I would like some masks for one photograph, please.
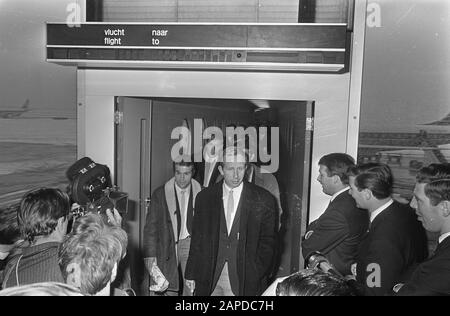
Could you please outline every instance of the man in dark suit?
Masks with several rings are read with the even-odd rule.
[[[189,289],[184,286],[184,273],[190,246],[195,199],[201,188],[200,184],[192,178],[194,170],[194,164],[190,161],[190,157],[182,156],[176,160],[180,162],[174,162],[174,177],[160,187],[156,189],[152,196],[150,209],[147,215],[144,231],[144,260],[146,268],[154,283],[149,290],[166,295],[178,295],[180,291],[185,295],[190,295]]]
[[[276,222],[277,212],[275,199],[269,192],[255,185],[243,181],[248,160],[244,151],[236,147],[228,147],[225,151],[219,169],[224,178],[223,181],[202,191],[196,199],[193,232],[189,257],[186,269],[186,281],[191,289],[198,296],[216,295],[220,296],[245,295],[260,295],[267,285],[267,278],[271,271],[276,237]]]
[[[422,168],[417,175],[414,191],[414,196],[411,202],[411,206],[415,209],[420,221],[426,230],[432,232],[439,233],[438,245],[432,257],[418,266],[410,278],[400,289],[396,294],[408,296],[417,295],[423,296],[440,295],[450,295],[450,190],[450,164],[431,164],[430,166]]]
[[[317,179],[321,184],[324,193],[331,196],[330,202],[324,213],[315,221],[310,224],[302,244],[302,253],[305,259],[312,253],[317,251],[322,253],[327,258],[337,271],[344,275],[350,274],[350,266],[355,261],[359,245],[367,231],[369,220],[367,211],[357,208],[355,201],[348,193],[349,188],[348,183],[348,171],[350,167],[354,166],[354,162],[353,158],[346,154],[340,153],[333,153],[323,156],[319,161],[319,175]]]
[[[387,165],[378,163],[368,163],[352,168],[350,172],[350,193],[355,200],[358,207],[368,210],[370,215],[370,225],[369,232],[360,246],[355,267],[356,280],[361,287],[364,295],[385,295],[390,293],[394,285],[407,277],[416,265],[427,258],[427,241],[425,232],[413,210],[409,206],[393,201],[391,195],[393,180],[391,170]]]

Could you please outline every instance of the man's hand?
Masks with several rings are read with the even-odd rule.
[[[313,233],[315,231],[311,230],[307,232],[304,237],[305,240],[309,239],[309,238]]]
[[[399,283],[395,285],[394,284],[393,291],[393,292],[398,293],[400,290],[404,285],[404,283]]]
[[[193,280],[185,280],[186,286],[187,286],[193,295],[195,288],[195,281]]]
[[[144,262],[148,272],[150,276],[155,284],[150,285],[149,289],[151,290],[149,291],[159,292],[163,292],[167,290],[169,285],[169,283],[157,265],[157,261],[156,257],[147,257],[149,258],[144,258]]]
[[[118,226],[121,227],[122,222],[122,218],[118,211],[114,208],[112,212],[110,209],[108,209],[106,210],[106,214],[108,218],[108,223],[114,226]]]

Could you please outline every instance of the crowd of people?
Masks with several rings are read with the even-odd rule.
[[[196,173],[196,167],[189,157],[179,156],[173,164],[174,176],[153,192],[143,234],[143,250],[144,264],[150,279],[149,290],[150,295],[185,296],[246,296],[269,295],[299,296],[320,295],[350,296],[365,295],[450,295],[450,164],[432,164],[419,170],[410,206],[392,199],[393,177],[388,165],[380,163],[355,164],[354,158],[342,153],[332,153],[320,158],[318,180],[325,194],[330,196],[330,202],[320,217],[309,225],[301,244],[301,250],[307,264],[312,254],[320,254],[326,259],[329,269],[325,270],[319,265],[273,281],[275,273],[281,205],[278,185],[267,186],[268,181],[256,182],[258,166],[249,162],[247,150],[232,145],[223,150],[221,159],[204,164],[200,173]],[[117,210],[108,209],[105,216],[92,212],[73,220],[68,230],[72,207],[70,197],[59,189],[43,188],[26,193],[19,204],[0,210],[0,264],[1,295],[129,295],[129,291],[111,285],[116,278],[119,264],[127,252],[127,235],[122,226],[122,219]],[[427,230],[440,235],[435,253],[428,254]]]

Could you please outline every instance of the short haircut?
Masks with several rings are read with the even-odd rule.
[[[70,200],[67,194],[58,189],[50,188],[41,188],[27,193],[21,200],[18,216],[18,223],[22,236],[32,243],[37,236],[48,236],[54,231],[58,223],[58,219],[64,217],[65,219],[68,215],[70,210]]]
[[[417,174],[416,179],[417,183],[424,183],[426,184],[424,188],[425,195],[429,198],[432,205],[435,206],[443,201],[450,201],[450,164],[430,164],[429,166],[421,168]]]
[[[226,158],[229,157],[234,157],[243,156],[244,160],[245,161],[243,161],[239,159],[234,159],[231,161],[245,162],[246,166],[248,164],[249,160],[248,153],[246,152],[244,147],[236,146],[229,146],[224,149],[220,154],[221,159],[219,159],[219,162],[222,167],[225,162],[229,162],[230,161]]]
[[[322,157],[317,164],[327,167],[327,175],[330,177],[336,175],[338,176],[343,184],[349,184],[348,177],[348,172],[350,168],[355,166],[355,161],[350,155],[343,153],[332,153]]]
[[[119,227],[107,225],[99,214],[90,213],[78,219],[74,224],[72,232],[68,234],[59,249],[59,265],[64,278],[67,282],[68,273],[67,268],[71,263],[78,263],[80,270],[80,291],[84,294],[89,294],[94,295],[105,287],[111,279],[115,264],[118,264],[126,251],[127,239],[127,235],[125,231]]]
[[[11,287],[0,291],[0,296],[83,296],[79,291],[79,290],[69,285],[63,283],[53,282],[39,282],[41,283],[36,283],[19,286]]]
[[[8,206],[0,209],[0,244],[5,245],[11,245],[20,239],[20,231],[17,218],[18,214],[19,204]]]
[[[350,169],[349,175],[355,177],[355,185],[358,189],[360,191],[367,189],[371,191],[374,197],[378,199],[383,199],[387,198],[391,195],[392,191],[393,183],[393,178],[391,170],[389,166],[385,164],[379,163],[368,163],[358,165]]]
[[[195,171],[195,165],[192,158],[190,156],[186,155],[181,155],[183,156],[178,156],[173,162],[173,170],[175,173],[176,166],[191,167],[192,173],[196,172]]]
[[[278,284],[276,290],[276,295],[279,296],[356,296],[357,294],[356,290],[352,287],[342,278],[318,269],[306,270],[305,269],[293,274]]]

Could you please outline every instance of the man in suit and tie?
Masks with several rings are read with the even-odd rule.
[[[358,250],[358,246],[367,232],[369,220],[367,211],[357,208],[355,201],[348,193],[349,188],[348,175],[349,168],[354,166],[354,161],[352,157],[343,153],[332,153],[322,157],[319,161],[319,175],[317,179],[322,186],[323,192],[331,197],[330,202],[324,213],[315,221],[310,224],[302,244],[302,253],[305,260],[311,254],[317,251],[324,254],[337,271],[344,275],[350,274],[350,269],[351,265],[355,260]]]
[[[156,285],[151,286],[151,290],[166,295],[172,296],[180,294],[187,295],[191,294],[184,281],[184,275],[190,247],[195,200],[201,189],[200,184],[192,178],[194,171],[194,165],[189,156],[182,156],[177,158],[173,165],[174,171],[174,177],[160,187],[155,190],[152,196],[150,208],[148,212],[144,229],[144,259],[146,268],[150,275],[152,280]]]
[[[244,150],[239,147],[228,147],[224,152],[219,168],[224,180],[202,191],[196,199],[193,232],[189,257],[186,269],[186,281],[193,292],[198,296],[216,295],[221,296],[248,295],[252,296],[261,294],[267,286],[267,278],[271,271],[275,245],[277,227],[276,222],[277,213],[275,200],[269,192],[257,186],[244,181],[245,172],[248,160]]]
[[[413,210],[409,206],[398,203],[391,198],[393,179],[391,171],[388,165],[379,163],[369,163],[356,166],[350,170],[350,193],[355,200],[358,207],[369,210],[370,222],[369,232],[360,246],[355,266],[356,279],[364,295],[383,295],[390,294],[393,286],[408,276],[416,265],[427,258],[427,240],[425,232]]]
[[[414,196],[411,202],[411,206],[415,209],[420,221],[427,231],[439,233],[438,245],[432,257],[418,266],[415,270],[412,275],[400,289],[396,294],[408,296],[417,295],[423,296],[450,295],[450,189],[450,164],[431,164],[430,166],[422,168],[418,173],[416,177],[416,182],[414,190]]]

